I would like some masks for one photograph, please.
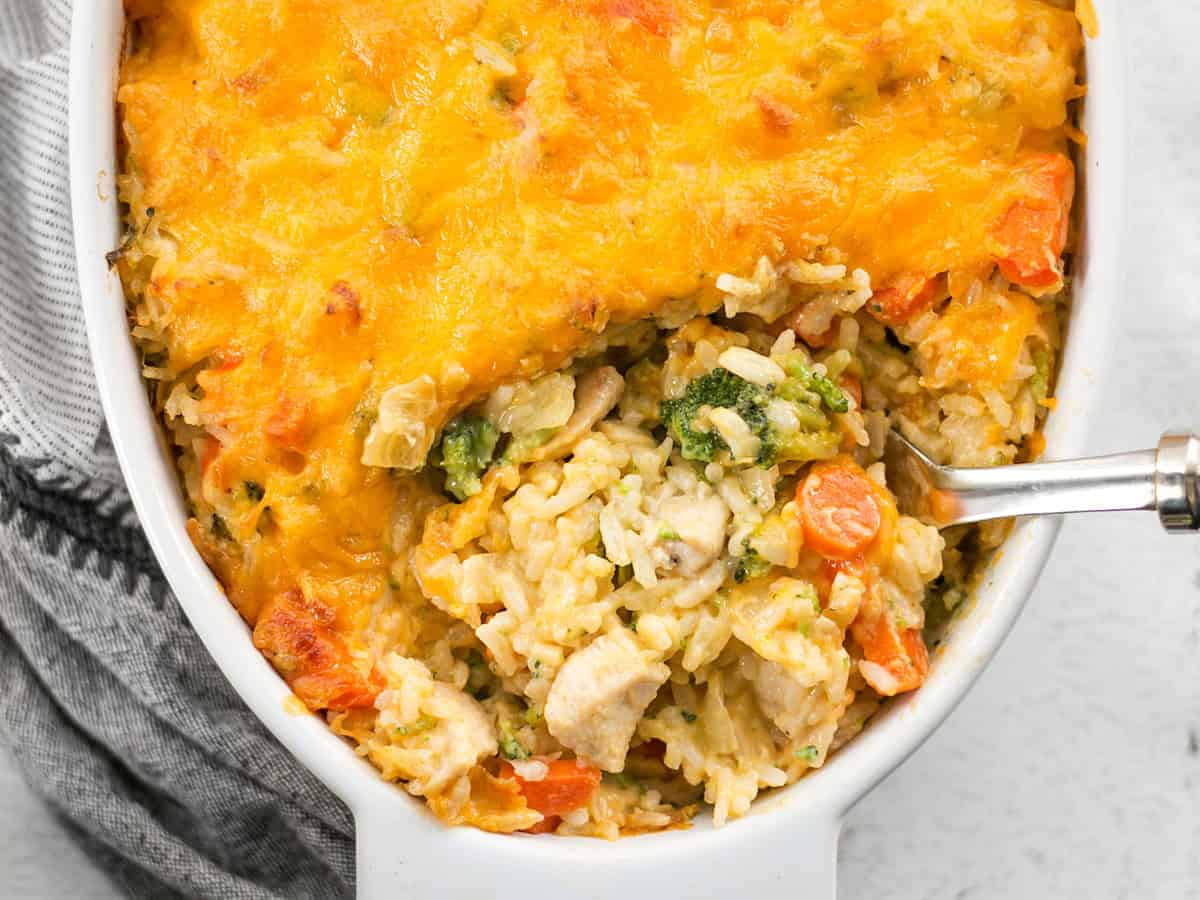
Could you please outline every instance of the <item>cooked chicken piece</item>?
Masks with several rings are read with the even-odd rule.
[[[424,776],[423,793],[439,790],[470,770],[472,766],[495,752],[497,743],[495,731],[489,718],[476,701],[460,691],[439,682],[434,688],[440,714],[445,717],[438,724],[435,734],[430,736],[430,745],[439,746],[440,753],[431,754],[432,771]]]
[[[714,494],[700,498],[681,496],[667,499],[659,506],[658,515],[676,537],[666,542],[674,568],[686,575],[694,575],[720,555],[724,547],[729,510],[724,501]]]
[[[427,667],[419,661],[390,654],[383,661],[390,689],[380,698],[380,724],[390,731],[390,744],[381,756],[384,772],[407,780],[406,790],[416,795],[427,795],[444,789],[470,770],[479,761],[494,754],[497,749],[497,737],[491,719],[476,700],[451,685],[435,680]]]
[[[742,672],[751,682],[756,700],[764,715],[789,738],[817,723],[828,708],[823,685],[807,684],[783,666],[775,662],[763,659],[755,654],[747,654],[742,661]]]
[[[615,407],[624,390],[624,380],[617,370],[609,365],[592,370],[578,377],[574,396],[575,406],[571,417],[553,437],[533,454],[532,459],[538,461],[555,459],[565,455],[598,423]]]
[[[637,723],[670,673],[669,667],[656,660],[624,630],[601,636],[569,657],[553,682],[545,707],[545,719],[551,734],[578,755],[586,756],[606,771],[617,772],[623,770],[626,753]]]

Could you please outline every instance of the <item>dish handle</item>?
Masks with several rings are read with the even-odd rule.
[[[481,900],[485,898],[552,895],[556,900],[661,900],[665,897],[685,897],[689,900],[728,900],[742,897],[757,900],[836,900],[837,851],[841,822],[816,819],[782,828],[758,821],[742,832],[737,823],[716,832],[708,828],[629,838],[609,843],[590,838],[495,836],[464,827],[445,828],[423,821],[418,828],[366,810],[357,814],[357,900],[394,900],[401,897],[436,897],[440,900]]]

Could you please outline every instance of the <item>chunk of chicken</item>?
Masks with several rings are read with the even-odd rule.
[[[727,523],[729,518],[729,508],[719,496],[713,494],[701,498],[681,496],[669,498],[661,503],[657,514],[678,537],[667,542],[674,567],[687,576],[696,574],[721,553],[725,544]]]
[[[417,796],[439,792],[467,773],[477,762],[497,752],[497,737],[491,719],[476,700],[451,685],[435,680],[424,663],[392,653],[381,662],[389,685],[376,704],[380,711],[377,724],[389,732],[390,742],[376,761],[389,777],[406,779],[406,789]]]
[[[601,636],[569,657],[554,680],[545,705],[545,719],[551,734],[578,755],[586,756],[607,772],[620,772],[623,768],[628,747],[638,722],[670,673],[669,668],[638,645],[628,632],[617,631]]]
[[[438,725],[435,741],[442,743],[442,751],[436,760],[436,768],[424,786],[426,792],[438,789],[465,773],[479,761],[495,753],[497,745],[496,733],[489,718],[478,702],[466,694],[438,681],[435,685],[435,700],[442,718]]]
[[[751,682],[754,695],[763,714],[782,732],[790,738],[815,724],[825,710],[826,700],[821,686],[805,683],[782,665],[748,653],[742,660],[743,672]]]
[[[535,452],[531,458],[535,461],[553,460],[567,455],[581,439],[615,407],[624,390],[624,379],[616,369],[610,366],[603,366],[577,377],[574,399],[575,405],[571,417],[549,441]]]

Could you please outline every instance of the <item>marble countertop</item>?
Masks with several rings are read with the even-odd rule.
[[[842,898],[981,900],[1021,897],[1068,897],[1182,900],[1200,896],[1200,536],[1166,538],[1150,516],[1132,514],[1068,520],[1048,569],[1012,635],[970,695],[931,740],[850,813],[839,858]],[[1193,46],[1200,29],[1200,4],[1146,0],[1126,8],[1130,178],[1125,231],[1125,293],[1111,365],[1101,380],[1109,411],[1092,428],[1090,446],[1098,453],[1153,445],[1164,426],[1200,427],[1200,137],[1200,58]],[[4,876],[3,897],[107,899],[118,895],[15,774],[7,757],[0,753],[0,871]]]

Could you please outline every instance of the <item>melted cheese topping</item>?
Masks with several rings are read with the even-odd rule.
[[[1081,36],[1073,13],[1037,0],[743,0],[734,4],[696,0],[127,0],[136,31],[120,78],[131,222],[159,260],[140,288],[164,344],[162,367],[174,375],[197,370],[199,416],[219,438],[200,447],[204,496],[245,497],[239,515],[193,525],[193,533],[244,615],[254,622],[266,600],[298,588],[306,598],[322,597],[330,615],[305,627],[354,639],[385,584],[402,485],[391,474],[360,464],[363,441],[381,394],[426,375],[436,385],[430,428],[499,384],[561,366],[608,325],[647,317],[672,298],[694,297],[702,311],[718,306],[717,274],[749,274],[763,255],[773,262],[836,254],[881,285],[904,273],[987,272],[992,266],[990,230],[1025,189],[1024,155],[1063,151]],[[963,314],[959,350],[987,332],[987,324]],[[239,542],[256,535],[253,554],[212,534],[224,530]],[[285,655],[281,669],[326,665]],[[966,361],[959,371],[978,378],[987,363]]]

